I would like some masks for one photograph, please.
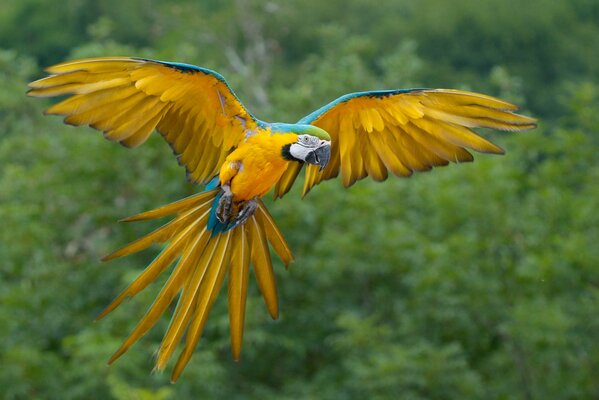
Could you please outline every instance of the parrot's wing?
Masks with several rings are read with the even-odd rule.
[[[306,167],[303,195],[321,181],[336,177],[341,172],[343,184],[347,187],[369,175],[376,181],[386,180],[389,171],[398,176],[408,177],[415,171],[426,171],[433,167],[446,165],[450,162],[465,162],[473,159],[467,149],[488,153],[503,154],[502,149],[474,133],[470,128],[489,128],[508,131],[519,131],[535,128],[535,119],[516,114],[517,107],[504,101],[485,95],[463,91],[442,89],[408,89],[364,92],[345,95],[301,119],[298,123],[315,125],[327,131],[332,139],[330,163],[323,171],[319,171],[317,166],[310,165]],[[275,197],[281,197],[289,190],[300,171],[302,165],[290,165],[275,188]]]
[[[46,68],[51,76],[32,82],[28,94],[37,97],[73,95],[48,109],[47,114],[64,115],[66,123],[74,125],[88,125],[103,132],[106,138],[128,147],[134,147],[144,143],[155,128],[173,148],[180,164],[184,165],[192,181],[205,183],[215,175],[225,158],[245,137],[246,132],[255,130],[259,122],[244,107],[221,75],[213,71],[192,65],[126,57],[107,57],[76,60]]]

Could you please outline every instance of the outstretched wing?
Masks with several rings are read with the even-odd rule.
[[[345,95],[301,119],[298,123],[315,125],[327,131],[332,139],[330,163],[322,172],[312,165],[306,167],[303,196],[315,185],[324,180],[336,177],[341,172],[343,184],[347,187],[369,175],[376,181],[386,180],[389,171],[398,176],[408,177],[415,171],[426,171],[433,167],[446,165],[450,162],[467,162],[473,159],[468,149],[486,153],[504,154],[502,149],[473,132],[470,128],[489,128],[507,131],[519,131],[535,128],[535,119],[516,114],[518,107],[499,99],[476,93],[443,89],[408,89],[364,92]],[[290,165],[275,188],[275,197],[281,197],[292,187],[302,165]]]
[[[179,163],[185,166],[192,180],[205,183],[217,173],[219,167],[230,152],[244,138],[247,131],[255,130],[259,123],[244,107],[220,74],[210,70],[187,64],[165,62],[138,58],[114,57],[74,60],[45,69],[51,76],[30,83],[29,96],[46,97],[68,95],[72,96],[50,107],[46,113],[65,116],[65,123],[76,125],[88,125],[103,132],[106,138],[128,147],[135,147],[144,143],[155,128],[166,139],[177,156]]]

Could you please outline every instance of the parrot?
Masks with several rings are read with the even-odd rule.
[[[97,318],[103,318],[128,298],[135,296],[168,269],[171,273],[146,313],[107,363],[113,363],[154,326],[173,303],[175,308],[155,357],[155,371],[164,370],[177,347],[183,346],[169,377],[174,384],[190,360],[201,337],[210,311],[225,279],[228,287],[228,306],[232,359],[240,360],[249,276],[251,266],[269,315],[277,320],[279,311],[271,248],[287,268],[294,258],[288,243],[262,200],[272,190],[275,199],[281,198],[291,189],[303,168],[302,197],[323,181],[339,177],[344,188],[367,177],[384,182],[390,173],[398,177],[409,177],[414,173],[449,164],[474,161],[471,151],[504,155],[503,149],[474,132],[471,128],[487,128],[503,131],[524,131],[537,127],[536,119],[516,113],[519,107],[495,97],[461,90],[420,88],[364,91],[344,95],[293,123],[268,123],[257,118],[246,109],[222,75],[212,70],[190,64],[131,57],[96,57],[64,62],[44,69],[49,75],[29,84],[28,95],[36,97],[68,96],[46,109],[45,114],[63,116],[66,124],[91,127],[102,132],[105,138],[129,148],[141,146],[155,130],[168,142],[189,180],[203,187],[197,194],[122,220],[128,222],[170,217],[170,221],[151,232],[104,257],[105,261],[139,252],[155,244],[163,245],[160,253],[139,275]]]

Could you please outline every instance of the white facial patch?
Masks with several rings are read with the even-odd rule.
[[[305,161],[308,154],[320,145],[320,139],[314,136],[308,135],[299,135],[296,143],[291,144],[289,151],[292,156],[297,159]]]
[[[305,161],[306,158],[309,152],[311,152],[313,149],[300,145],[296,143],[294,143],[290,145],[289,151],[293,158],[300,160]]]

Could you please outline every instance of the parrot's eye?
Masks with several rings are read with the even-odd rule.
[[[298,138],[298,143],[307,146],[313,146],[317,145],[319,141],[318,138],[308,135],[300,135]]]

